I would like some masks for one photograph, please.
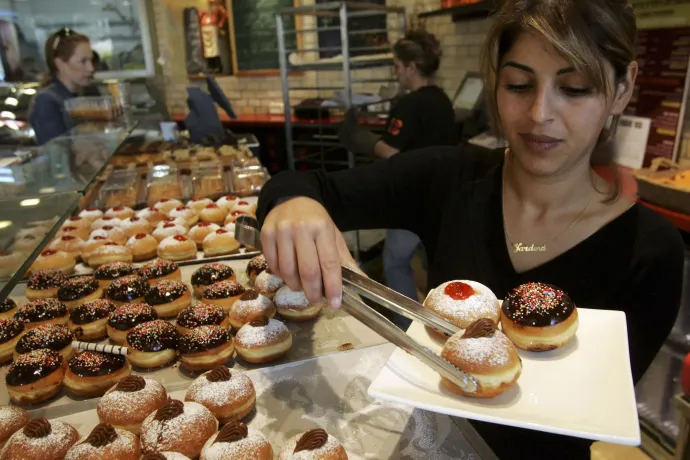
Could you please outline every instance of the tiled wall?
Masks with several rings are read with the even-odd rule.
[[[186,107],[186,87],[191,83],[186,76],[182,17],[184,8],[195,5],[203,9],[208,0],[154,0],[154,11],[156,32],[161,52],[159,63],[162,67],[168,108],[173,113],[184,112]],[[444,55],[437,82],[452,96],[466,71],[478,70],[480,47],[489,24],[488,20],[476,20],[458,23],[453,23],[448,15],[426,19],[426,30],[438,35]],[[282,102],[282,90],[280,76],[242,76],[222,77],[217,80],[239,113],[267,113],[271,102]],[[291,77],[291,86],[336,86],[342,83],[342,72],[305,72]],[[405,6],[409,20],[419,12],[438,8],[441,0],[389,0],[389,5]],[[384,78],[391,75],[391,69],[382,68],[373,70],[360,70],[355,73],[355,78]],[[317,95],[306,91],[292,91],[292,105],[303,98]],[[316,48],[316,37],[304,34],[304,48]],[[378,85],[360,85],[355,90],[365,92],[378,92]],[[305,18],[304,28],[314,27],[309,18]],[[398,38],[391,32],[390,41],[394,42]],[[318,95],[328,97],[332,91]],[[392,27],[395,21],[391,18]]]

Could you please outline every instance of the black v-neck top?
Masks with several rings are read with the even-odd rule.
[[[358,168],[332,173],[282,172],[266,184],[259,199],[258,215],[260,222],[282,197],[309,196],[324,205],[341,231],[360,229],[399,228],[410,230],[420,236],[428,255],[428,279],[430,288],[455,279],[474,280],[486,285],[500,298],[520,284],[535,281],[556,285],[566,291],[579,307],[622,311],[626,312],[633,379],[638,382],[669,334],[679,309],[682,284],[684,246],[678,231],[661,216],[641,205],[635,205],[576,246],[542,265],[521,273],[515,271],[505,242],[502,214],[502,180],[503,150],[488,150],[467,144],[459,147],[436,147],[398,154],[388,160]],[[589,458],[589,442],[500,426],[474,423],[478,430],[501,458]],[[540,449],[535,451],[533,443],[539,443]],[[551,443],[555,449],[552,454],[548,447]]]

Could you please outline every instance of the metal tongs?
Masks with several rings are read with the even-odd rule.
[[[414,356],[467,393],[474,393],[477,389],[477,380],[465,372],[460,370],[432,351],[418,343],[379,313],[363,302],[360,296],[367,298],[399,314],[450,335],[455,334],[459,329],[420,304],[399,293],[344,266],[342,268],[343,290],[342,309],[387,340]],[[235,226],[235,238],[243,245],[260,250],[262,249],[258,224],[255,218],[248,216],[239,216]]]

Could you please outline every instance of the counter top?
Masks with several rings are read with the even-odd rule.
[[[220,119],[223,124],[229,126],[241,126],[280,127],[285,125],[285,115],[263,114],[239,114],[237,119],[233,119],[227,116],[227,114],[218,112]],[[318,123],[327,124],[335,124],[343,121],[343,117],[334,117],[324,120],[298,119],[292,119],[293,123],[318,125]],[[379,119],[367,118],[361,120],[362,124],[373,127],[381,127],[386,125],[386,119]],[[186,113],[171,113],[171,119],[176,122],[184,124]]]

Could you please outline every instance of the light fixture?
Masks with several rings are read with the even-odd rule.
[[[45,188],[41,188],[39,191],[39,193],[44,194],[48,194],[55,193],[56,191],[55,187],[47,187]]]
[[[25,88],[23,91],[24,94],[29,95],[34,95],[37,93],[36,89],[32,88]]]
[[[0,113],[0,117],[3,118],[7,119],[14,120],[16,119],[16,115],[12,112],[8,111],[1,111]]]
[[[17,106],[19,101],[14,97],[7,97],[4,102],[6,104],[4,105]]]
[[[9,227],[12,225],[12,221],[6,220],[2,220],[4,221],[0,221],[0,229],[4,229]]]
[[[40,203],[40,199],[36,198],[31,198],[33,199],[27,199],[23,200],[20,202],[20,206],[24,207],[35,206],[39,204]]]

